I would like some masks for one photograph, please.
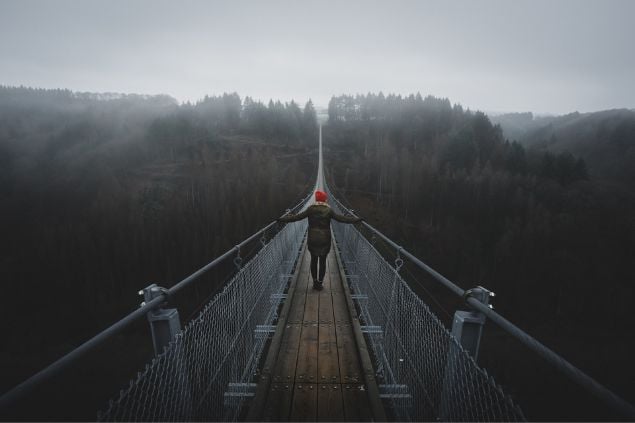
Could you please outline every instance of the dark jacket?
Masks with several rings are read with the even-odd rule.
[[[280,218],[279,221],[284,222],[293,222],[308,218],[308,226],[309,224],[307,245],[309,250],[312,255],[325,256],[329,253],[331,246],[331,233],[330,226],[331,218],[343,223],[356,223],[361,221],[361,218],[344,216],[336,213],[326,204],[320,203],[309,206],[304,212],[294,215],[290,215]]]

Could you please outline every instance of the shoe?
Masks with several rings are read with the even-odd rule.
[[[314,285],[317,290],[320,291],[323,289],[323,282],[319,281]]]
[[[316,280],[314,280],[313,283],[313,287],[314,289],[319,290],[320,288],[319,289],[320,283]]]

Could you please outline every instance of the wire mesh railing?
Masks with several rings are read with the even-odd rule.
[[[103,421],[158,421],[237,420],[252,390],[252,381],[271,328],[277,317],[278,306],[297,261],[307,225],[305,221],[287,225],[244,266],[240,268],[234,277],[175,338],[108,406],[98,417]]]
[[[457,421],[524,421],[524,415],[520,409],[462,347],[425,303],[414,293],[398,273],[403,262],[399,257],[393,268],[366,238],[353,226],[333,222],[333,230],[352,294],[356,298],[361,320],[374,355],[375,365],[383,400],[396,419],[413,421],[432,420]],[[340,214],[348,211],[339,209]]]

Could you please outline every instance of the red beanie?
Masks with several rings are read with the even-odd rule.
[[[319,190],[315,192],[315,197],[316,201],[321,202],[326,202],[327,200],[327,194],[324,192]]]

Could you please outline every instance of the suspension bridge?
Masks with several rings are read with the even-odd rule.
[[[0,418],[18,401],[26,401],[39,385],[67,372],[71,365],[137,320],[148,318],[156,355],[100,410],[94,410],[99,421],[289,421],[431,421],[525,421],[521,405],[516,403],[476,361],[484,322],[493,322],[624,417],[635,419],[635,408],[493,310],[488,304],[493,293],[482,287],[463,290],[364,221],[363,226],[369,237],[353,225],[332,222],[333,243],[322,291],[312,290],[306,244],[307,220],[281,225],[274,221],[169,289],[152,284],[138,293],[144,297],[141,307],[0,397]],[[193,319],[182,327],[178,310],[167,306],[172,295],[195,283],[207,272],[232,259],[236,273]],[[446,327],[399,273],[406,260],[429,274],[434,280],[465,301],[466,309],[455,312],[451,329]],[[355,215],[338,201],[325,183],[323,173],[322,140],[320,128],[318,173],[315,188],[328,191],[332,207],[341,214]],[[376,249],[375,240],[380,239],[397,254],[392,264]],[[260,250],[245,263],[240,249],[252,242],[260,242]],[[286,213],[299,212],[310,205],[312,193]]]

